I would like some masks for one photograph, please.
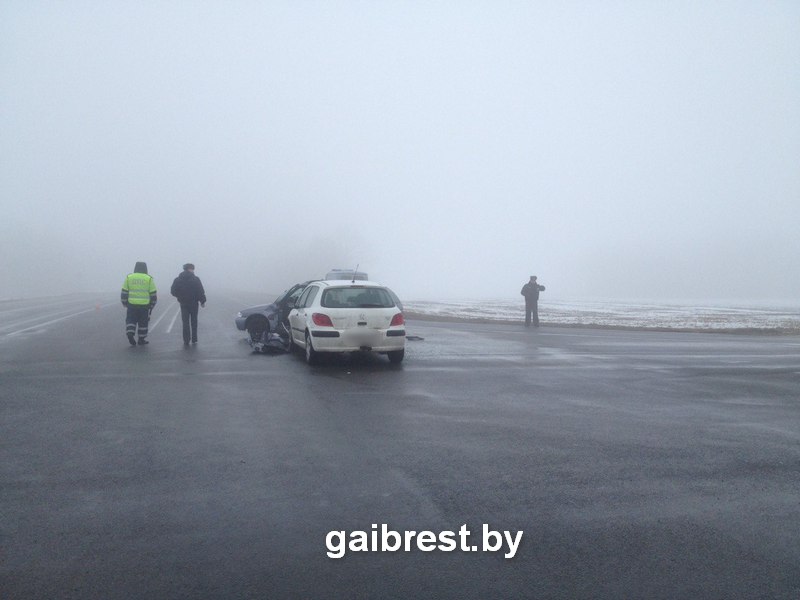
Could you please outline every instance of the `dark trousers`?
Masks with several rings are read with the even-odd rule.
[[[526,302],[525,313],[525,327],[530,326],[532,320],[535,327],[539,327],[538,308],[538,304],[537,300],[532,302]]]
[[[188,304],[181,304],[181,312],[183,331],[183,339],[184,343],[189,343],[190,338],[192,342],[197,342],[197,335],[199,304],[196,302]]]
[[[131,334],[136,335],[138,326],[138,335],[140,339],[144,339],[148,335],[149,313],[150,309],[149,305],[139,305],[129,304],[127,308],[126,321],[126,334]]]

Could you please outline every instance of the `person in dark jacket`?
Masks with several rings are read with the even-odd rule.
[[[525,326],[529,328],[532,319],[534,327],[539,327],[538,308],[538,303],[539,293],[545,290],[545,286],[537,284],[537,276],[530,276],[530,280],[522,287],[521,292],[525,299]]]
[[[202,282],[194,273],[194,264],[188,263],[183,266],[183,271],[175,279],[171,287],[171,294],[176,297],[180,304],[182,320],[184,346],[189,345],[190,339],[192,344],[197,344],[198,339],[197,334],[199,305],[205,308],[206,297]]]

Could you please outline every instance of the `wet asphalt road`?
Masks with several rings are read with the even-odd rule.
[[[800,337],[681,334],[410,322],[408,333],[425,338],[407,343],[406,362],[394,367],[384,357],[356,356],[310,368],[297,355],[256,356],[232,324],[235,311],[262,298],[215,295],[200,315],[200,345],[184,350],[174,304],[163,299],[153,315],[151,346],[130,349],[124,336],[124,311],[114,298],[83,296],[0,305],[0,484],[0,598],[53,598],[800,598]],[[327,532],[365,530],[383,522],[396,531],[456,531],[466,523],[477,546],[482,523],[496,530],[525,531],[515,558],[479,551],[348,552],[340,560],[326,557]]]

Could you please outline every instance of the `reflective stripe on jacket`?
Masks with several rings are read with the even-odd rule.
[[[157,292],[154,280],[150,275],[143,273],[131,273],[126,278],[122,287],[122,300],[134,305],[155,305],[157,298]]]

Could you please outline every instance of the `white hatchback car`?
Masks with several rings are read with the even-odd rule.
[[[403,314],[394,299],[394,294],[384,286],[370,281],[325,280],[311,282],[302,293],[288,316],[290,327],[290,340],[292,347],[304,349],[307,363],[312,364],[317,361],[319,353],[370,351],[386,354],[392,363],[399,363],[404,359],[405,343],[405,326]]]

